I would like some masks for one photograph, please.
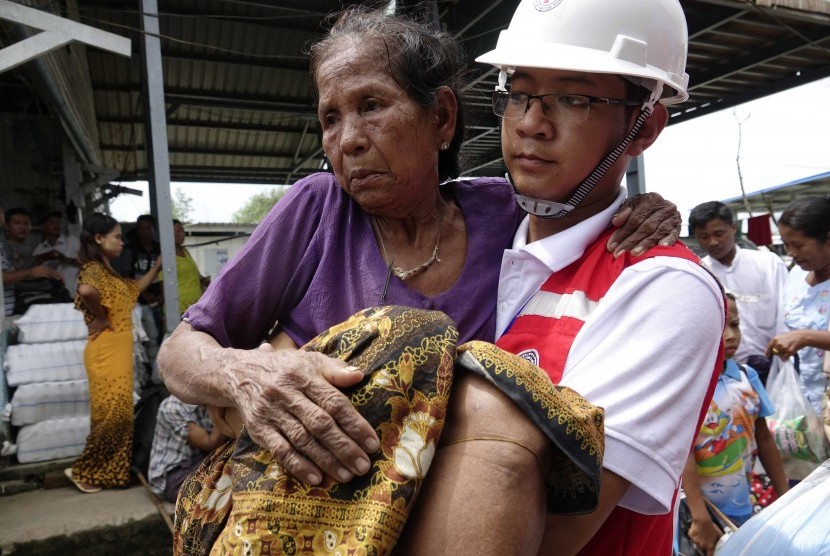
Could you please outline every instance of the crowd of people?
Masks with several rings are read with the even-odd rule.
[[[85,218],[79,237],[70,234],[60,211],[47,211],[37,220],[39,236],[35,236],[29,211],[18,206],[5,211],[0,205],[0,225],[5,231],[1,246],[6,316],[21,315],[33,304],[72,302],[82,313],[89,332],[84,358],[90,392],[90,434],[81,455],[65,473],[81,492],[92,493],[105,488],[128,485],[133,462],[134,400],[151,381],[155,358],[162,335],[160,312],[163,293],[159,244],[155,239],[155,219],[149,215],[140,216],[128,239],[123,237],[120,225],[109,216],[97,212]],[[184,224],[175,220],[174,227],[181,312],[200,297],[210,280],[200,273],[193,258],[184,246]],[[135,365],[133,309],[138,301],[140,305],[142,325],[149,333],[145,348],[149,353],[146,364]],[[159,413],[162,423],[170,423],[171,408],[175,402],[171,399]],[[168,450],[161,450],[161,457],[171,459]],[[195,444],[209,450],[216,446],[199,443]],[[163,479],[160,493],[165,492]],[[194,417],[193,423],[204,422]]]
[[[237,440],[208,459],[184,487],[178,503],[176,551],[193,554],[275,542],[263,524],[274,523],[308,535],[294,521],[314,519],[280,514],[280,508],[301,507],[318,516],[333,502],[326,495],[302,496],[313,485],[328,493],[336,483],[353,484],[372,469],[383,468],[379,417],[359,407],[359,399],[338,392],[364,378],[353,367],[296,347],[315,344],[322,331],[371,325],[345,319],[365,306],[395,304],[445,311],[456,321],[461,340],[484,339],[537,365],[557,384],[567,385],[604,409],[605,440],[602,477],[594,512],[579,516],[546,515],[542,490],[550,466],[549,435],[541,434],[531,407],[504,418],[517,394],[508,387],[457,374],[440,443],[433,428],[422,431],[419,444],[432,450],[420,465],[432,464],[415,505],[406,497],[401,529],[379,542],[379,551],[417,552],[452,551],[504,552],[669,553],[672,543],[672,505],[692,447],[721,378],[735,374],[720,354],[726,309],[718,282],[682,247],[663,246],[618,257],[606,253],[608,222],[625,197],[619,186],[628,157],[639,155],[655,141],[666,122],[665,104],[685,99],[685,25],[675,2],[661,2],[662,27],[673,31],[653,36],[620,13],[626,32],[655,49],[655,67],[641,68],[605,55],[584,68],[573,54],[598,49],[569,31],[581,28],[580,9],[570,6],[569,18],[551,19],[532,2],[523,2],[495,50],[481,58],[502,70],[492,107],[502,119],[502,150],[525,217],[510,199],[510,186],[499,178],[457,183],[452,173],[461,101],[452,67],[453,45],[445,36],[378,14],[350,11],[311,52],[312,79],[318,96],[324,148],[335,175],[314,175],[298,183],[267,217],[244,249],[188,314],[159,354],[164,378],[173,392],[191,402],[220,406],[245,426],[228,428]],[[354,543],[352,523],[316,523],[331,534],[334,545]],[[487,520],[469,521],[469,507],[494,508],[493,520],[518,533],[506,537]],[[367,383],[382,388],[397,376],[388,369]],[[480,221],[505,223],[481,237]],[[467,294],[470,279],[489,301]],[[287,247],[280,241],[290,230],[296,241]],[[204,500],[223,500],[219,506],[200,506]],[[249,474],[236,483],[239,467]]]
[[[719,537],[704,498],[739,526],[756,512],[750,492],[757,458],[780,496],[790,485],[765,418],[775,411],[764,384],[771,359],[799,356],[803,392],[818,414],[828,415],[826,350],[830,349],[830,197],[807,197],[789,204],[777,224],[794,266],[790,272],[776,254],[738,247],[733,213],[719,202],[702,203],[690,213],[689,230],[708,255],[701,261],[677,240],[679,213],[656,195],[628,201],[621,182],[630,161],[655,144],[668,121],[667,106],[688,98],[685,65],[688,36],[682,8],[676,0],[549,2],[523,0],[493,49],[477,59],[499,72],[491,107],[500,120],[506,177],[459,180],[465,62],[457,39],[416,21],[362,8],[347,9],[309,53],[324,148],[333,172],[314,174],[298,182],[262,221],[244,248],[209,286],[186,251],[182,223],[174,224],[182,322],[162,344],[160,258],[153,217],[141,217],[128,250],[117,222],[101,214],[86,218],[77,259],[66,254],[59,226],[43,218],[44,259],[10,285],[49,271],[48,278],[66,283],[63,273],[79,266],[76,302],[91,332],[85,357],[91,392],[92,429],[85,451],[66,473],[83,493],[126,484],[132,419],[126,359],[130,310],[137,299],[170,396],[159,409],[150,465],[152,491],[176,504],[175,554],[266,553],[278,546],[404,554],[422,553],[668,555],[676,545],[675,510],[682,486],[692,520],[686,534],[698,552],[712,556]],[[20,213],[10,211],[2,273],[21,259]]]

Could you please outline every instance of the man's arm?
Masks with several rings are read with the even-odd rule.
[[[606,411],[606,444],[603,467],[632,482],[621,501],[629,510],[644,514],[660,514],[671,511],[673,495],[685,465],[703,408],[706,394],[717,375],[715,365],[722,338],[724,315],[722,295],[714,279],[694,263],[672,257],[658,257],[640,262],[623,272],[580,331],[568,357],[568,366],[561,381]]]
[[[549,514],[547,518],[546,528],[542,544],[538,556],[566,556],[576,554],[596,533],[622,498],[629,486],[630,482],[608,470],[604,468],[601,479],[599,502],[597,509],[589,514],[564,516]]]
[[[8,286],[16,284],[28,279],[39,278],[48,278],[58,280],[62,280],[61,275],[53,269],[44,265],[40,265],[29,269],[17,270],[3,271],[3,285]]]

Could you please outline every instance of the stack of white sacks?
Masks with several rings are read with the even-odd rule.
[[[14,427],[20,427],[16,439],[16,454],[20,464],[79,456],[89,433],[90,412],[88,383],[83,359],[87,335],[87,329],[81,313],[70,303],[55,304],[33,305],[16,323],[19,330],[19,343],[8,347],[4,363],[7,384],[14,392],[4,414]],[[140,308],[133,311],[136,366],[143,369],[141,341],[146,339],[140,320]]]

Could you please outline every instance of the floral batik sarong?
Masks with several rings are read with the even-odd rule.
[[[457,332],[451,320],[443,313],[392,306],[363,310],[345,322],[326,331],[303,347],[346,361],[367,374],[361,383],[344,391],[361,414],[376,428],[382,445],[376,454],[370,454],[371,471],[342,484],[327,477],[316,487],[289,476],[267,451],[254,444],[246,433],[215,451],[181,487],[176,509],[174,554],[205,555],[333,554],[370,556],[390,554],[401,532],[436,451],[444,425],[454,370],[479,374],[502,389],[532,417],[558,448],[549,478],[549,509],[561,512],[586,512],[596,506],[603,445],[602,412],[569,389],[552,386],[544,371],[489,344],[474,341],[456,349]]]

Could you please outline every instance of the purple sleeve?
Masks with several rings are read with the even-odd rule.
[[[187,310],[185,318],[195,329],[208,333],[222,346],[249,349],[256,347],[273,327],[280,316],[285,314],[303,298],[316,267],[314,263],[320,231],[320,220],[333,188],[340,188],[328,174],[314,174],[295,183],[258,226],[244,247],[223,269],[198,302]]]

